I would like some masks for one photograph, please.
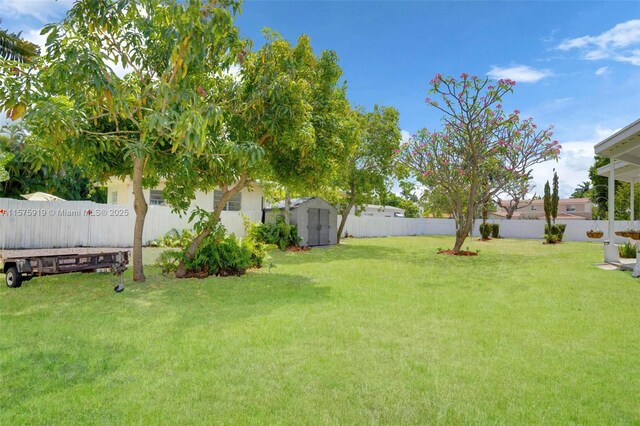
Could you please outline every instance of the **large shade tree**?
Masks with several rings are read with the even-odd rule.
[[[195,190],[220,190],[221,195],[213,210],[204,217],[204,226],[185,252],[187,260],[192,259],[203,241],[213,232],[225,205],[235,194],[259,181],[276,182],[292,191],[301,191],[312,188],[317,189],[326,184],[337,166],[345,148],[342,135],[345,130],[343,118],[349,108],[344,88],[340,83],[341,72],[335,52],[327,51],[315,56],[308,36],[300,36],[295,46],[271,31],[266,31],[267,42],[257,51],[244,51],[240,56],[237,72],[213,79],[212,85],[216,88],[214,97],[221,106],[224,123],[222,127],[209,127],[207,136],[220,154],[222,160],[213,164],[207,157],[193,160],[194,166],[182,170],[191,177],[174,181],[177,185],[169,184],[165,192],[169,201],[175,205],[180,194],[193,194]],[[186,266],[180,264],[176,276],[186,276]]]
[[[451,77],[444,78],[439,74],[432,79],[430,92],[438,96],[439,100],[427,98],[426,102],[442,112],[443,129],[439,131],[421,130],[402,147],[399,158],[413,173],[414,177],[430,190],[436,190],[446,201],[456,224],[456,236],[453,252],[458,253],[472,228],[476,214],[489,195],[496,194],[509,182],[522,178],[522,172],[509,166],[508,155],[519,147],[516,139],[506,139],[507,135],[517,136],[513,128],[521,124],[518,110],[508,114],[502,110],[502,96],[513,91],[514,80],[500,80],[496,82],[463,73],[459,79]],[[539,140],[546,158],[555,158],[559,152],[559,145],[547,137]]]
[[[347,155],[342,159],[343,164],[341,173],[337,174],[334,187],[338,190],[331,199],[334,204],[339,206],[340,221],[337,232],[337,238],[338,244],[344,231],[348,215],[354,207],[361,208],[367,203],[372,202],[374,198],[383,199],[394,172],[394,153],[398,151],[401,139],[399,124],[399,112],[394,108],[375,105],[372,112],[357,110],[353,112],[354,116],[351,122],[351,132],[345,135],[349,140]]]
[[[77,0],[60,23],[45,26],[42,33],[47,35],[46,53],[23,72],[13,73],[5,67],[1,68],[0,97],[7,100],[3,106],[14,119],[23,115],[29,129],[44,145],[53,146],[59,155],[89,166],[97,180],[111,176],[130,177],[133,183],[134,207],[136,215],[133,243],[134,281],[144,281],[141,252],[144,222],[148,206],[143,194],[143,185],[182,167],[181,158],[207,153],[207,128],[221,124],[222,115],[211,90],[204,86],[211,76],[228,68],[235,59],[235,51],[239,46],[238,31],[233,22],[233,14],[238,11],[239,3],[233,0],[193,0],[185,3],[174,0],[111,0],[105,1]],[[127,73],[123,76],[115,73],[115,66],[123,67]]]

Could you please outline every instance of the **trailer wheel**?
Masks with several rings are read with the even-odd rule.
[[[7,269],[6,274],[6,283],[9,288],[17,288],[21,286],[21,275],[18,271],[16,267],[11,267]]]

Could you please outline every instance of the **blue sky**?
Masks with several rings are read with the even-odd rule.
[[[562,194],[569,195],[577,184],[588,179],[587,170],[592,162],[593,144],[640,117],[640,2],[522,2],[340,1],[247,1],[237,21],[243,36],[253,39],[258,46],[262,42],[261,28],[269,27],[291,40],[304,33],[310,35],[315,50],[332,49],[339,55],[351,103],[368,107],[378,104],[393,106],[400,110],[400,124],[406,136],[423,127],[438,129],[440,113],[423,102],[429,88],[428,82],[437,73],[457,76],[463,72],[496,78],[508,77],[518,81],[514,93],[503,100],[504,107],[521,110],[524,117],[532,116],[540,126],[555,125],[555,136],[563,146],[562,160],[535,167],[534,176],[539,193],[555,167],[559,170]],[[40,43],[39,30],[45,23],[61,19],[71,1],[25,0],[0,0],[1,27],[23,32],[25,38]]]

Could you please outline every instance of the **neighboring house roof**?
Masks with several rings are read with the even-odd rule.
[[[591,203],[591,199],[587,198],[569,198],[567,199],[559,199],[557,204],[584,204]],[[530,204],[535,205],[543,205],[544,201],[543,199],[536,199],[532,200]],[[506,199],[502,200],[503,204],[507,205],[511,200]],[[530,200],[522,200],[526,202]]]
[[[530,217],[535,215],[539,219],[545,219],[544,213],[539,214],[535,212],[527,212],[517,211],[512,214],[512,219],[518,219],[522,217]],[[571,220],[586,220],[585,216],[581,216],[569,213],[559,212],[556,219]],[[491,215],[501,217],[506,217],[506,212],[502,211],[498,211],[496,212],[492,212]]]

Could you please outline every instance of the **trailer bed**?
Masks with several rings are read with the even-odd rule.
[[[3,271],[6,275],[5,279],[8,286],[13,288],[20,287],[23,280],[28,280],[34,276],[38,276],[56,274],[76,272],[91,272],[101,269],[108,269],[113,273],[121,277],[120,287],[123,288],[122,273],[126,270],[129,259],[128,249],[110,248],[67,248],[63,249],[41,249],[19,250],[7,250],[0,252],[0,262]]]

